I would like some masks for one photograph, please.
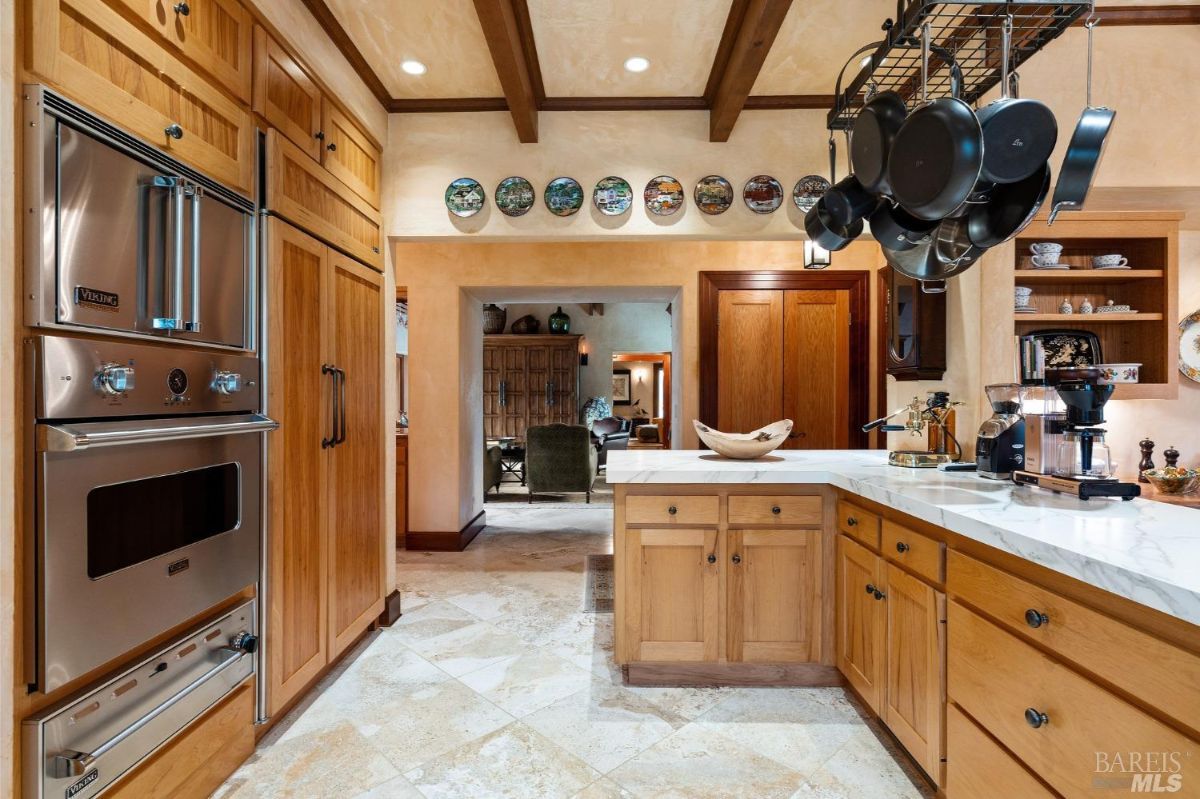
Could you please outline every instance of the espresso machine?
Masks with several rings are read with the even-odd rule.
[[[1069,493],[1086,500],[1095,497],[1117,497],[1128,500],[1140,495],[1140,487],[1135,483],[1122,483],[1115,478],[1105,438],[1103,408],[1113,393],[1113,385],[1100,383],[1100,370],[1090,367],[1045,369],[1045,380],[1064,408],[1061,414],[1056,410],[1041,415],[1034,437],[1039,438],[1035,472],[1033,452],[1029,453],[1025,469],[1013,471],[1013,480],[1020,484],[1032,485],[1062,493]]]
[[[883,432],[908,432],[912,437],[925,438],[927,449],[919,451],[909,450],[894,450],[889,453],[889,465],[913,468],[933,468],[955,463],[961,460],[962,452],[953,432],[953,407],[963,403],[952,402],[947,391],[929,391],[924,402],[915,396],[909,404],[863,426],[863,433],[879,428]],[[907,415],[903,424],[887,424],[890,420],[903,413]],[[954,447],[954,453],[948,451],[951,443]]]
[[[976,442],[976,470],[980,476],[991,479],[1009,480],[1015,470],[1025,467],[1025,420],[1022,414],[1023,387],[1019,384],[1009,383],[988,385],[984,388],[994,414],[982,424],[978,432]]]

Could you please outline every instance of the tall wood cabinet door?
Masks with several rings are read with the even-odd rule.
[[[501,386],[503,378],[503,348],[485,345],[483,349],[483,375],[482,392],[484,435],[486,439],[496,439],[505,435],[502,431],[504,426]]]
[[[323,112],[321,129],[323,133],[321,160],[326,169],[375,208],[380,208],[381,151],[353,121],[326,99],[322,104]]]
[[[850,299],[848,290],[789,290],[784,293],[783,416],[794,421],[793,431],[783,447],[796,449],[831,449],[848,447],[850,440]]]
[[[881,715],[885,657],[886,610],[882,600],[874,598],[876,592],[884,594],[882,560],[864,547],[839,534],[837,538],[837,559],[836,580],[837,666],[847,680],[875,713]]]
[[[776,290],[729,290],[719,292],[718,327],[718,419],[714,422],[719,429],[732,432],[747,432],[783,418],[783,292]]]
[[[634,661],[714,661],[718,659],[718,615],[720,611],[718,570],[722,557],[718,549],[718,535],[715,529],[635,529],[626,531],[626,604],[623,621]]]
[[[550,421],[565,424],[576,424],[578,420],[577,389],[578,348],[576,344],[571,344],[552,347],[550,353],[551,360],[550,371],[551,394]]]
[[[328,247],[278,219],[268,221],[267,301],[268,313],[268,412],[281,426],[268,436],[269,579],[267,640],[269,705],[272,713],[278,712],[316,676],[329,660],[327,629],[326,486],[328,458],[320,443],[332,435],[330,379],[323,375],[323,300],[328,279]]]
[[[122,0],[133,12],[159,30],[170,43],[212,76],[233,95],[249,105],[251,101],[253,18],[247,10],[236,0]]]
[[[821,579],[821,530],[729,530],[725,566],[727,573],[727,657],[730,661],[788,663],[816,662],[820,656],[822,592]]]
[[[252,115],[169,52],[157,39],[145,33],[102,0],[30,0],[31,40],[28,56],[31,69],[68,96],[152,144],[219,181],[247,194],[252,190],[255,165],[255,136]]]
[[[547,346],[527,346],[526,384],[528,415],[528,426],[551,424],[551,399],[549,394],[551,378],[551,348]]]
[[[526,348],[521,346],[506,346],[501,348],[503,394],[502,417],[502,435],[520,439],[524,437],[528,422],[528,389],[526,373],[527,367],[527,357]]]
[[[361,264],[331,251],[331,309],[328,315],[333,323],[331,362],[344,373],[340,383],[339,402],[343,418],[337,444],[329,450],[331,463],[329,490],[329,605],[331,657],[336,657],[383,612],[388,538],[384,530],[384,464],[387,429],[384,418],[383,359],[384,313],[383,276]]]
[[[946,619],[945,595],[890,563],[886,567],[885,605],[887,618],[886,673],[882,719],[910,753],[936,782],[940,782],[944,735],[943,712],[945,691]]]
[[[282,133],[312,159],[321,161],[322,96],[320,90],[305,70],[260,26],[255,26],[254,33],[253,73],[253,110]]]

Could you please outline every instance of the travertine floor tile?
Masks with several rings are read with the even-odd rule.
[[[592,674],[546,651],[534,649],[519,656],[501,661],[464,675],[459,680],[516,718],[520,718],[547,706],[586,687],[592,679]]]

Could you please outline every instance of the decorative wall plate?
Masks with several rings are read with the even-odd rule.
[[[1179,351],[1179,368],[1184,375],[1193,381],[1200,382],[1200,308],[1182,320],[1179,325],[1180,336]]]
[[[514,217],[520,217],[527,213],[533,206],[535,199],[535,192],[531,182],[522,177],[512,176],[504,179],[498,184],[495,193],[495,202],[500,211],[507,216]]]
[[[746,204],[753,212],[760,214],[770,214],[779,208],[783,201],[784,193],[782,186],[776,179],[768,175],[757,175],[747,181],[743,190],[743,197]]]
[[[682,207],[685,197],[682,184],[673,177],[662,175],[651,179],[646,186],[644,192],[644,201],[648,210],[656,215],[663,216],[673,215]]]
[[[792,193],[792,199],[795,206],[800,210],[806,213],[814,207],[831,185],[829,181],[820,175],[808,175],[803,177],[796,183]]]
[[[544,200],[547,207],[554,215],[562,217],[570,216],[578,212],[583,203],[584,193],[582,187],[575,179],[568,177],[558,177],[551,181],[547,186],[544,192]]]
[[[447,208],[454,215],[462,218],[473,216],[481,210],[485,201],[485,193],[483,187],[475,180],[471,178],[460,178],[451,182],[447,188],[444,197]]]
[[[593,202],[595,206],[602,214],[610,216],[618,216],[628,211],[632,204],[633,194],[630,184],[624,178],[613,176],[609,176],[598,181],[593,192]]]
[[[704,213],[710,215],[718,215],[725,212],[732,205],[734,197],[733,189],[729,181],[719,175],[709,175],[699,180],[694,190],[694,200],[698,208]]]

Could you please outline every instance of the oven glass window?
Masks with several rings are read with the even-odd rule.
[[[232,463],[99,487],[89,491],[87,502],[87,556],[89,578],[97,579],[113,572],[234,529],[238,524],[241,505],[239,467]]]

